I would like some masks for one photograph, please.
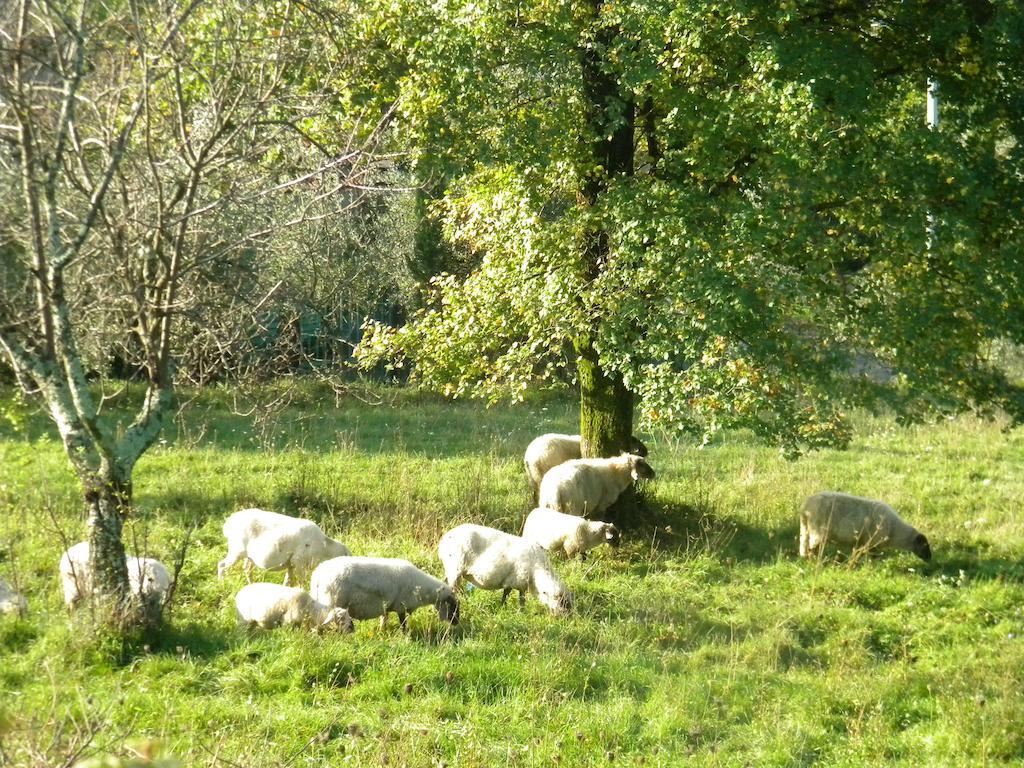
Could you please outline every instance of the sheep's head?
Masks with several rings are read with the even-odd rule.
[[[637,437],[631,435],[629,442],[629,453],[642,457],[646,457],[648,454],[648,450],[644,443],[640,441]]]
[[[342,543],[332,539],[327,539],[324,548],[325,559],[329,559],[337,557],[350,555],[349,549]]]
[[[446,586],[439,591],[438,595],[438,599],[435,604],[438,612],[439,618],[444,621],[448,621],[453,625],[458,625],[460,618],[460,611],[459,602],[450,588]]]
[[[336,629],[346,634],[354,632],[354,623],[347,609],[335,607],[327,611],[318,628],[320,630],[331,628]]]
[[[556,607],[552,610],[557,615],[566,615],[572,611],[574,603],[574,599],[572,593],[566,589],[565,589],[557,596],[556,603]]]
[[[911,545],[911,551],[920,558],[925,561],[930,561],[932,555],[929,543],[926,537],[922,534],[918,533],[914,538]]]
[[[629,463],[631,476],[635,482],[643,479],[655,479],[655,472],[646,459],[638,455],[630,454],[629,459]]]
[[[572,609],[573,597],[565,585],[550,568],[550,564],[547,562],[542,566],[535,568],[532,581],[532,587],[541,603],[547,607],[551,612],[557,615],[564,615]]]
[[[613,523],[607,523],[603,525],[603,531],[606,543],[613,547],[616,547],[620,544],[621,536],[619,529]]]

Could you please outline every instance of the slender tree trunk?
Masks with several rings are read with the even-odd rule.
[[[148,630],[160,626],[162,606],[146,600],[141,600],[139,595],[131,592],[126,561],[126,553],[122,537],[124,523],[131,507],[132,491],[130,472],[116,467],[104,466],[99,473],[83,478],[84,494],[89,516],[90,571],[92,575],[94,593],[93,597],[104,615],[117,627]]]
[[[129,507],[131,494],[130,485],[118,478],[95,475],[84,479],[85,490],[84,494],[89,516],[88,525],[90,549],[90,567],[95,589],[98,593],[114,596],[123,601],[128,591],[128,582],[125,550],[122,539],[122,531]]]
[[[622,94],[608,62],[602,60],[601,53],[613,49],[617,30],[601,21],[602,2],[591,0],[588,4],[594,26],[596,43],[581,48],[581,66],[587,113],[586,147],[592,163],[579,194],[579,205],[589,207],[595,206],[607,189],[609,179],[620,175],[632,175],[634,170],[634,142],[635,104],[631,98]],[[593,339],[600,326],[601,318],[595,318],[591,332],[574,340],[580,381],[582,450],[585,457],[616,455],[627,448],[632,431],[633,399],[620,374],[603,370]],[[608,233],[600,227],[584,232],[583,267],[587,280],[596,280],[606,266],[609,253]]]
[[[121,536],[131,500],[131,483],[116,475],[114,471],[103,471],[82,478],[85,494],[85,502],[89,517],[89,568],[92,575],[93,598],[99,601],[100,608],[109,613],[116,627],[128,624],[130,598],[128,583],[128,568],[125,561],[125,548]]]

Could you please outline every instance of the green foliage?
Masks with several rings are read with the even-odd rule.
[[[908,418],[972,408],[1024,414],[1024,395],[991,363],[986,346],[993,337],[1020,338],[1022,165],[1018,139],[1024,104],[1007,90],[1024,72],[1021,16],[1012,2],[934,8],[906,3],[873,4],[632,2],[558,5],[539,1],[530,3],[454,3],[429,10],[416,3],[370,3],[363,9],[366,37],[389,52],[404,131],[424,166],[447,174],[445,215],[449,240],[478,255],[479,266],[465,277],[438,276],[432,304],[397,331],[372,322],[359,352],[369,366],[388,358],[412,369],[413,378],[453,395],[486,397],[574,374],[565,350],[595,327],[601,366],[639,394],[641,421],[695,433],[707,441],[721,428],[744,426],[790,451],[850,441],[850,408],[886,403]],[[628,105],[636,105],[635,173],[610,176],[591,150],[627,120]],[[616,85],[616,97],[599,106],[588,104],[584,68],[589,56]],[[943,85],[943,127],[929,132],[924,123],[924,83],[931,76]],[[590,232],[605,233],[608,257],[591,264],[587,243]],[[603,109],[607,136],[587,135],[592,109]],[[596,179],[602,190],[595,204],[584,204],[579,194]],[[932,247],[926,245],[929,212],[938,224]]]

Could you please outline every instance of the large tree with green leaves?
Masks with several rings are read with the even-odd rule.
[[[415,377],[454,396],[501,397],[570,372],[581,385],[581,430],[588,455],[620,450],[631,430],[635,400],[644,421],[708,436],[726,426],[746,427],[792,451],[849,440],[848,409],[886,401],[907,418],[927,411],[1001,407],[1021,415],[1021,392],[989,363],[988,346],[995,337],[1022,338],[1020,259],[1024,104],[1016,93],[1024,71],[1021,17],[1012,3],[798,2],[581,2],[377,3],[362,4],[365,42],[380,53],[374,82],[389,81],[420,165],[448,178],[447,195],[437,209],[451,241],[477,255],[477,266],[467,277],[436,276],[432,303],[400,329],[369,324],[364,359],[412,366]],[[927,78],[939,78],[944,94],[944,129],[930,132],[923,121]],[[937,223],[934,243],[926,243],[929,211]]]

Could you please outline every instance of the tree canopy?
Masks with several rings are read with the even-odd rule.
[[[1021,339],[1021,240],[1023,19],[1012,2],[950,4],[889,2],[647,2],[455,2],[429,7],[399,1],[364,5],[364,40],[376,46],[407,136],[422,168],[448,179],[447,194],[435,209],[450,240],[476,256],[469,275],[435,277],[432,303],[399,329],[371,323],[362,359],[411,366],[415,378],[452,395],[495,398],[578,371],[582,337],[596,349],[600,369],[638,396],[642,420],[707,436],[726,426],[747,427],[791,450],[847,441],[851,406],[888,403],[906,418],[946,409],[1002,407],[1019,417],[1022,394],[990,360],[989,347],[994,338]],[[924,125],[925,87],[930,77],[942,84],[944,125],[937,132]],[[609,169],[606,148],[624,137],[629,161]],[[929,214],[937,224],[929,244]]]

